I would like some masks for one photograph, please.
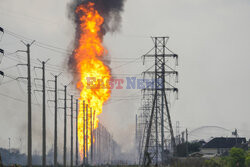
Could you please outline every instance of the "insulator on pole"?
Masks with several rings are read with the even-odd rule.
[[[0,71],[0,84],[1,84],[4,77],[4,72],[2,71]]]
[[[4,55],[4,50],[2,49],[0,49],[0,64],[2,60],[2,59]]]
[[[4,33],[4,29],[1,27],[0,26],[0,31]]]
[[[4,76],[4,72],[2,71],[0,71],[0,76],[1,74],[3,78]]]
[[[2,34],[0,34],[0,40],[1,42],[4,32],[4,30],[1,26],[0,28],[0,32],[2,32]]]

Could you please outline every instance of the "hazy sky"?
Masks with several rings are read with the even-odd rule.
[[[214,125],[223,127],[232,130],[238,127],[240,136],[250,137],[250,77],[249,73],[250,49],[249,45],[250,41],[250,2],[246,0],[180,0],[176,1],[164,0],[127,0],[124,11],[120,31],[113,34],[105,35],[104,43],[109,51],[113,76],[117,78],[132,77],[130,76],[143,77],[139,75],[146,67],[142,65],[141,59],[116,59],[120,58],[137,58],[141,56],[154,46],[149,36],[171,36],[167,46],[178,54],[180,59],[178,70],[180,75],[179,90],[179,100],[173,102],[171,106],[172,122],[180,121],[181,130],[186,128],[190,130],[205,125]],[[0,26],[10,31],[28,38],[34,39],[43,43],[67,49],[71,48],[74,37],[74,26],[67,16],[67,3],[71,0],[0,0]],[[110,101],[104,107],[100,119],[122,146],[124,151],[130,151],[134,139],[135,115],[140,104],[140,90],[114,90]],[[0,147],[8,147],[8,138],[11,137],[13,147],[22,147],[22,151],[26,151],[26,128],[27,110],[26,103],[16,101],[0,95],[0,133]],[[49,64],[66,68],[67,55],[38,47],[35,44],[32,48],[32,66],[39,65],[36,59],[45,60],[50,57]],[[0,65],[0,69],[4,70],[6,74],[17,77],[26,75],[24,67],[14,67],[18,60],[25,60],[25,55],[19,54],[19,58],[16,54],[6,56]],[[0,88],[0,93],[26,101],[26,84],[13,81],[5,84],[9,79],[5,78]],[[41,106],[33,105],[33,132],[34,146],[33,151],[41,152]],[[20,49],[25,49],[20,41],[5,33],[0,45],[8,54]],[[47,110],[48,124],[47,135],[49,148],[53,143],[53,104],[49,104],[52,108]],[[59,132],[60,144],[63,144],[63,112],[59,112],[59,119],[60,128]],[[64,72],[60,79],[60,88],[71,80],[71,76]],[[33,95],[33,103],[41,103],[41,94],[35,93],[37,100]],[[52,79],[50,72],[55,74],[59,71],[50,71],[46,74],[48,79]],[[33,70],[32,77],[40,76],[38,70]],[[125,65],[130,61],[134,62]]]

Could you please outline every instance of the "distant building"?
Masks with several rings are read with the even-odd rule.
[[[227,138],[223,137],[217,137],[215,138],[214,138],[204,145],[201,149],[201,153],[205,155],[203,156],[214,156],[223,154],[227,152],[233,147],[240,147],[247,144],[246,138],[239,138],[231,137]]]

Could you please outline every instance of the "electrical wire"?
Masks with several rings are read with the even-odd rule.
[[[129,64],[135,63],[137,61],[131,60],[133,61],[130,61],[121,65],[117,66],[112,68],[112,70],[117,69]],[[137,60],[141,58],[141,56],[135,59],[136,60]]]
[[[35,45],[42,48],[50,50],[54,52],[62,53],[63,54],[72,55],[73,51],[67,50],[60,47],[54,46],[53,45],[44,43],[36,40],[34,44]],[[18,39],[25,40],[29,42],[33,41],[33,39],[29,38],[23,36],[8,30],[5,30],[7,34],[12,36]],[[111,57],[103,60],[115,59],[113,60],[117,59],[115,60],[119,59],[117,60],[124,60],[122,61],[116,61],[119,62],[123,62],[125,60],[130,60],[128,59],[135,60],[139,58],[126,57],[126,58]]]
[[[27,103],[27,101],[14,97],[1,93],[0,92],[0,96],[4,97],[17,101],[24,103]],[[32,105],[39,106],[39,104],[32,103]]]

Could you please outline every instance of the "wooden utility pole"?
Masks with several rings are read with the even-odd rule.
[[[66,148],[67,150],[66,145],[66,141],[67,133],[66,135],[67,131],[67,87],[65,84],[64,89],[64,141],[63,156],[63,166],[66,167]]]
[[[76,127],[75,125],[76,133],[76,141],[75,139],[76,143],[76,150],[75,154],[76,158],[76,162],[75,163],[77,167],[78,165],[78,99],[76,99]]]
[[[42,67],[34,67],[37,68],[42,69],[42,79],[36,78],[34,79],[37,80],[42,80],[42,91],[43,97],[42,104],[43,102],[42,109],[42,166],[45,167],[46,167],[46,88],[45,79],[46,81],[45,74],[45,64],[48,60],[46,62],[42,61],[41,64],[42,62]],[[34,90],[37,91],[41,91],[39,90]]]
[[[92,108],[90,108],[90,117],[91,131],[91,165],[93,165],[93,115]]]
[[[54,92],[55,90],[55,96],[54,94],[55,98],[55,109],[54,113],[55,111],[54,116],[55,114],[54,123],[54,167],[57,167],[57,76],[55,76],[55,88]]]
[[[28,95],[28,136],[27,147],[28,145],[27,152],[28,153],[27,160],[27,165],[28,167],[32,167],[32,107],[31,90],[31,72],[30,65],[31,67],[30,58],[30,49],[31,45],[35,42],[34,40],[31,44],[27,44],[22,41],[22,42],[27,48],[27,50],[19,50],[16,52],[25,52],[27,55],[27,64],[20,64],[23,65],[27,65],[27,78],[23,78],[25,79],[27,79],[28,83],[27,85]],[[23,77],[20,77],[18,78],[22,78]]]
[[[42,123],[42,128],[43,140],[42,144],[43,142],[42,146],[43,144],[42,148],[43,146],[42,153],[42,166],[45,167],[46,167],[46,95],[45,91],[46,93],[45,88],[45,63],[43,60],[42,65],[43,77],[42,81],[43,83],[42,88],[43,86],[43,108]]]
[[[86,104],[86,141],[85,146],[86,144],[86,163],[88,166],[88,150],[89,152],[88,147],[88,120],[89,122],[88,117],[88,104]]]
[[[94,133],[94,130],[95,126],[94,128],[95,122],[95,118],[96,110],[94,110],[93,117],[93,124],[92,122],[93,126],[92,124],[93,128],[93,133],[92,131],[93,135],[93,138],[95,138],[95,143],[91,143],[93,144],[93,161],[95,162],[96,157],[95,153],[96,155],[96,149],[95,151],[96,143],[96,135],[95,134],[97,133]],[[93,141],[92,140],[92,142],[93,142]],[[93,163],[93,162],[92,161],[92,163]]]
[[[85,165],[86,161],[85,163],[86,159],[85,156],[86,158],[85,154],[86,155],[85,151],[86,149],[86,137],[85,139],[86,135],[85,137],[85,131],[86,127],[85,129],[86,125],[85,112],[85,101],[83,101],[83,165]]]
[[[31,78],[30,61],[30,44],[27,44],[27,54],[28,70],[27,69],[28,76],[28,166],[31,167],[32,167],[32,107],[31,102],[32,104],[31,97]]]
[[[42,62],[42,67],[34,67],[42,70],[42,79],[38,78],[35,78],[35,80],[41,80],[42,82],[42,90],[34,90],[37,91],[41,91],[43,95],[42,102],[43,103],[42,108],[42,166],[45,167],[46,167],[46,90],[45,79],[46,81],[45,74],[45,64],[48,60],[46,62],[42,61],[41,64]]]
[[[54,82],[54,89],[52,90],[47,90],[53,92],[54,92],[54,100],[49,100],[47,101],[51,101],[55,103],[54,106],[54,167],[57,167],[58,166],[57,161],[57,113],[58,107],[57,102],[58,98],[57,93],[58,92],[57,83],[58,76],[61,75],[61,74],[57,75],[52,75],[54,76],[54,80],[48,80],[48,82]]]
[[[188,130],[186,128],[186,156],[188,157],[189,152],[188,154],[189,151],[188,150]]]
[[[97,148],[98,152],[98,164],[100,164],[101,160],[101,124],[100,124],[97,130],[97,144],[98,150]]]
[[[71,118],[71,142],[70,140],[71,144],[70,159],[70,166],[73,167],[73,97],[71,94],[71,116],[70,114]]]

